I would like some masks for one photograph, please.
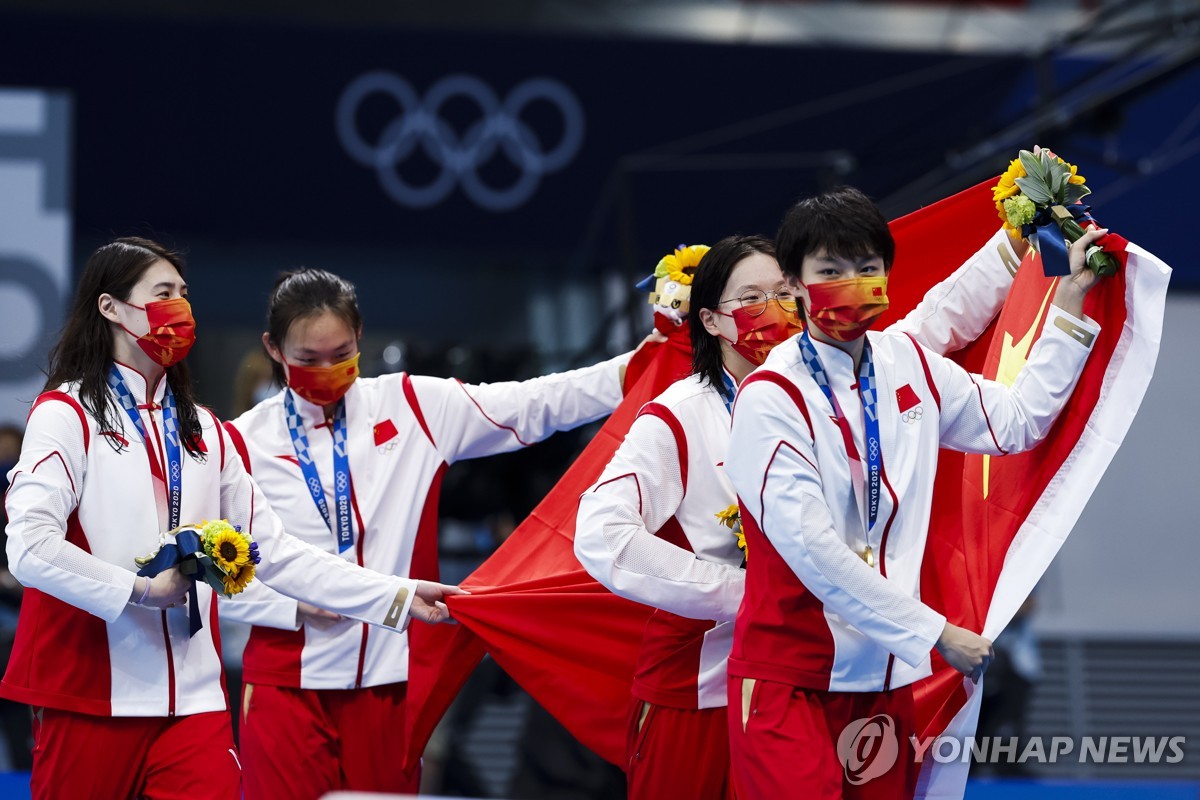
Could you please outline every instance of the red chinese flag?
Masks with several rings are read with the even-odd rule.
[[[627,367],[627,396],[567,473],[503,545],[461,585],[473,593],[448,601],[459,626],[412,625],[407,709],[408,743],[405,765],[416,765],[434,727],[485,651],[576,737],[608,761],[622,764],[625,744],[625,719],[636,657],[649,609],[613,596],[585,572],[572,553],[578,497],[595,482],[627,432],[640,407],[690,371],[690,342],[685,331],[655,320],[668,337],[668,343],[644,348]],[[988,183],[979,185],[891,223],[898,250],[893,275],[904,276],[888,289],[891,305],[881,325],[910,311],[930,288],[964,262],[996,230]]]
[[[435,726],[486,651],[582,742],[610,761],[619,762],[624,748],[623,714],[628,702],[636,656],[650,608],[616,597],[589,576],[573,555],[573,537],[579,496],[596,481],[624,437],[641,407],[692,370],[689,332],[656,315],[656,324],[668,340],[642,347],[626,366],[626,397],[554,488],[490,558],[460,584],[473,594],[452,598],[450,605],[459,625],[412,625],[406,725],[409,729],[406,769],[416,765]]]
[[[921,399],[912,388],[910,384],[906,384],[896,391],[898,408],[901,413],[905,412],[914,407],[920,405]]]
[[[1124,437],[1139,406],[1155,366],[1170,269],[1152,255],[1110,234],[1103,243],[1124,265],[1117,275],[1102,280],[1087,296],[1084,312],[1102,325],[1077,386],[1047,437],[1029,452],[998,457],[941,452],[921,585],[921,598],[955,623],[994,639],[1004,629],[1040,579],[1074,525]],[[1022,265],[990,338],[982,375],[1011,385],[1041,331],[1058,279],[1044,278],[1037,255],[1031,253]],[[973,735],[982,692],[933,653],[934,675],[915,686],[917,729],[922,737]],[[918,798],[962,798],[970,763],[940,764],[930,758],[922,767]]]
[[[386,419],[378,423],[373,428],[374,442],[375,446],[379,447],[397,436],[398,433],[394,423],[391,419]]]
[[[559,483],[495,554],[462,584],[474,594],[449,599],[459,626],[413,626],[408,703],[409,748],[405,764],[416,764],[435,725],[485,650],[582,742],[613,763],[623,762],[626,713],[634,664],[649,609],[613,596],[589,577],[574,557],[572,544],[578,497],[595,481],[629,428],[639,408],[688,371],[690,353],[685,331],[674,331],[667,344],[644,349],[629,366],[627,397]],[[1148,382],[1156,354],[1167,269],[1147,255],[1142,256],[1143,336],[1121,327],[1124,281],[1112,280],[1089,295],[1089,312],[1105,326],[1075,397],[1047,442],[1030,456],[990,460],[988,498],[969,497],[982,479],[982,459],[943,452],[935,493],[935,510],[923,576],[922,597],[962,626],[998,633],[1036,581],[1058,547],[1042,547],[1030,567],[1007,584],[999,578],[1007,553],[1052,478],[1062,476],[1060,452],[1068,454],[1096,412],[1098,387],[1112,375],[1109,364],[1130,338],[1142,363],[1123,357],[1122,386]],[[879,328],[911,311],[929,289],[963,263],[996,228],[989,181],[891,223],[897,255],[888,292],[891,305]],[[973,372],[1002,366],[1002,331],[1028,332],[1029,296],[1043,297],[1046,283],[1035,270],[1021,269],[1009,309],[976,341],[955,356]],[[918,687],[918,730],[942,732],[963,717],[967,696],[959,676],[937,663],[938,673]],[[1061,544],[1116,447],[1093,457],[1065,512],[1052,518],[1066,526],[1056,531]],[[1129,389],[1120,398],[1129,404],[1114,443],[1119,443],[1142,395]],[[946,785],[923,774],[923,786]]]

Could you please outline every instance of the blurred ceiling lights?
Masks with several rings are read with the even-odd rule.
[[[1200,0],[1128,0],[1118,3],[1089,0],[1007,0],[1003,2],[836,2],[832,0],[454,0],[378,2],[374,0],[193,0],[106,0],[100,13],[93,0],[0,0],[0,8],[54,13],[160,15],[345,26],[382,25],[404,28],[442,28],[548,34],[559,33],[613,37],[681,38],[715,42],[772,45],[806,45],[978,53],[1037,53],[1054,48],[1081,28],[1093,29],[1085,48],[1095,55],[1113,51],[1137,31],[1165,20],[1188,16],[1200,6]],[[1200,36],[1193,26],[1168,38]],[[1104,17],[1116,8],[1119,22],[1106,26]]]

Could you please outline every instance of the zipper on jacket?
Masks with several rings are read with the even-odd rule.
[[[166,649],[168,680],[169,701],[168,716],[175,717],[176,705],[176,680],[173,653],[169,632],[166,609],[161,611],[162,627]]]
[[[895,658],[894,654],[889,652],[884,681],[883,691],[890,691]],[[886,578],[886,553],[887,531],[885,527],[885,532],[881,538],[879,554],[880,559],[879,563],[881,575]]]
[[[355,501],[353,490],[353,480],[351,476],[351,501],[352,511],[358,530],[358,538],[356,542],[356,559],[358,567],[364,567],[363,550],[363,541],[365,534],[365,527]],[[361,623],[362,634],[354,688],[358,689],[362,688],[369,633],[369,624]],[[335,437],[332,425],[325,425],[332,439]],[[349,424],[347,420],[347,458],[349,445],[348,440],[348,432]]]
[[[173,653],[170,637],[166,609],[161,611],[162,626],[167,658],[169,704],[168,705],[168,716],[175,717],[176,705],[176,680]],[[155,457],[163,466],[164,478],[170,468],[166,461],[162,440],[153,411],[161,407],[149,400],[146,416],[149,420],[154,434],[155,446]],[[164,487],[168,498],[168,504],[170,491],[169,487]]]
[[[887,490],[892,499],[892,508],[886,521],[880,538],[879,559],[879,567],[881,576],[887,579],[886,548],[891,525],[894,520],[899,507],[900,501],[886,478],[886,471],[881,467],[880,479],[883,485]],[[891,688],[895,657],[894,653],[889,653],[885,675],[883,690],[890,692]]]
[[[362,623],[362,636],[358,661],[355,684],[355,689],[362,688],[363,677],[365,668],[365,658],[367,650],[369,627],[366,623]]]

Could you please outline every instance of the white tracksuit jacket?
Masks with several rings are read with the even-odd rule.
[[[712,708],[726,705],[726,666],[733,640],[733,621],[743,597],[746,574],[740,567],[743,556],[731,531],[714,515],[738,500],[723,465],[729,449],[730,415],[718,390],[692,375],[671,386],[643,410],[595,486],[581,497],[575,540],[575,553],[593,576],[617,594],[658,608],[647,625],[633,686],[634,696],[647,702],[681,708]],[[888,328],[889,332],[910,333],[935,352],[951,352],[976,339],[996,315],[1011,285],[1017,259],[1002,229],[947,279],[934,287],[908,316]]]
[[[147,398],[146,381],[132,368],[118,366],[138,405],[150,443],[149,449],[118,406],[117,430],[102,430],[80,404],[75,384],[41,395],[31,412],[19,462],[10,475],[11,485],[6,498],[10,571],[26,586],[13,653],[0,688],[0,696],[28,704],[103,716],[171,716],[227,709],[222,680],[215,594],[205,583],[197,591],[205,627],[189,638],[187,607],[160,610],[127,604],[135,583],[135,558],[154,552],[169,521],[165,487],[151,472],[165,464],[161,403],[166,383],[160,379]],[[404,629],[416,581],[364,571],[285,534],[280,520],[246,472],[223,428],[209,410],[200,408],[204,460],[182,453],[181,523],[226,518],[256,538],[261,556],[256,581],[389,630]]]
[[[1011,388],[970,373],[898,332],[867,333],[875,363],[883,471],[879,519],[868,537],[853,486],[846,446],[827,399],[808,372],[795,341],[777,347],[761,368],[743,383],[735,408],[726,472],[741,501],[750,562],[744,601],[737,615],[729,675],[828,691],[884,691],[904,686],[930,674],[930,653],[947,620],[920,601],[919,589],[939,448],[995,455],[1028,450],[1043,438],[1070,396],[1100,328],[1051,305],[1041,335]],[[864,421],[851,357],[837,348],[813,341],[840,406],[846,410],[857,453],[864,453]],[[874,568],[858,555],[869,544],[876,554]]]
[[[429,580],[437,578],[437,528],[440,485],[447,466],[456,461],[510,451],[609,414],[621,400],[620,368],[629,358],[625,355],[582,369],[516,382],[470,385],[454,380],[398,374],[356,380],[345,397],[355,545],[340,556],[380,572]],[[297,627],[296,602],[259,586],[222,606],[223,616],[254,624],[244,655],[244,679],[250,683],[310,689],[344,689],[389,684],[408,680],[408,636],[382,636],[353,620]],[[333,555],[338,546],[309,492],[297,463],[280,392],[227,425],[236,439],[244,440],[243,451],[255,479],[281,516],[289,533]],[[323,409],[295,396],[297,412],[302,416],[311,454],[332,510],[332,431],[324,422]]]

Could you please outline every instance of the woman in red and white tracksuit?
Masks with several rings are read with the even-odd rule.
[[[98,249],[86,264],[63,335],[51,354],[47,389],[35,402],[6,500],[9,563],[12,572],[26,587],[14,646],[0,695],[34,706],[35,740],[32,788],[34,797],[238,798],[241,776],[223,682],[215,593],[201,581],[196,592],[203,627],[189,635],[188,580],[174,567],[151,578],[136,576],[134,559],[157,550],[162,530],[224,517],[256,539],[261,557],[256,576],[262,583],[391,631],[403,631],[410,612],[432,622],[448,616],[439,600],[446,587],[365,571],[286,535],[265,498],[247,475],[228,436],[211,412],[195,403],[183,359],[195,337],[180,257],[148,239],[119,239]]]
[[[284,276],[271,293],[264,343],[285,388],[228,425],[256,481],[282,515],[288,532],[345,560],[395,575],[429,578],[437,574],[437,509],[441,480],[449,463],[509,451],[609,414],[620,401],[626,355],[588,368],[519,382],[471,386],[452,380],[398,374],[359,378],[357,365],[362,324],[353,285],[326,271],[307,269]],[[254,624],[244,655],[244,695],[241,737],[248,799],[315,798],[336,789],[416,792],[419,776],[400,769],[410,642],[407,637],[383,637],[356,621],[336,619],[306,605],[254,587],[222,612]]]
[[[595,486],[581,497],[574,551],[592,576],[618,594],[657,608],[646,627],[633,688],[626,766],[630,798],[682,797],[719,799],[731,794],[726,675],[735,619],[744,591],[743,555],[732,532],[717,517],[738,499],[722,467],[729,447],[731,407],[739,385],[776,345],[799,332],[796,303],[784,281],[772,243],[760,237],[732,237],[717,244],[702,258],[692,284],[690,325],[694,372],[646,405]],[[951,276],[931,290],[919,306],[893,328],[913,333],[937,351],[954,350],[973,340],[995,316],[1013,280],[1008,265],[1020,262],[1007,236],[1000,232]]]
[[[951,666],[976,680],[993,657],[990,641],[952,623],[920,600],[920,582],[940,448],[997,455],[1028,450],[1043,437],[1069,398],[1099,330],[1082,316],[1083,298],[1097,278],[1083,264],[1083,253],[1102,231],[1089,232],[1071,248],[1072,276],[1057,281],[1041,332],[1011,386],[973,375],[901,331],[867,332],[884,307],[894,244],[885,219],[862,192],[845,187],[797,203],[784,219],[777,240],[781,266],[811,325],[804,335],[776,349],[739,390],[725,470],[740,499],[750,564],[729,662],[729,714],[732,772],[739,797],[911,798],[919,770],[911,740],[915,729],[912,683],[930,674],[930,653],[935,647]],[[879,736],[859,736],[869,719]]]

